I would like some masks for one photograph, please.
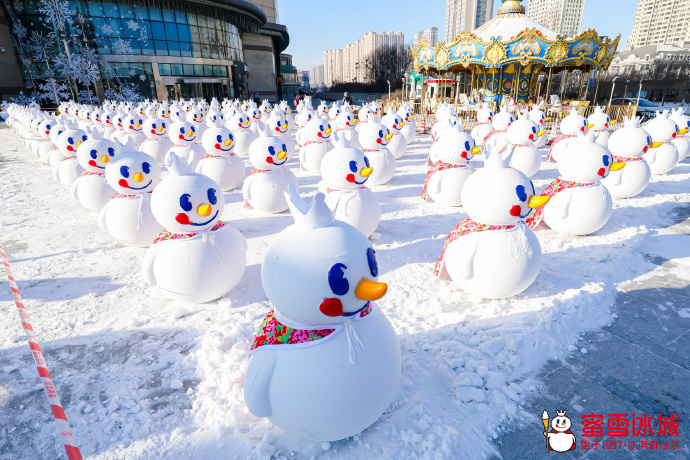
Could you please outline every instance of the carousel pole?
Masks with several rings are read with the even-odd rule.
[[[599,82],[599,69],[597,68],[595,68],[595,74],[596,82],[595,91],[593,97],[592,105],[596,105],[596,99],[598,90]]]
[[[584,93],[582,99],[587,100],[587,96],[589,88],[589,84],[591,77],[592,70],[590,67],[590,69],[587,76],[586,85]]]
[[[552,67],[549,67],[549,73],[546,91],[545,98],[548,96],[550,97],[551,84],[552,76]],[[550,102],[550,100],[548,104],[547,102],[547,106]]]
[[[517,71],[516,75],[517,79],[517,83],[515,86],[514,93],[515,103],[518,104],[519,100],[519,87],[521,75],[521,66],[518,62],[516,65],[517,67]]]

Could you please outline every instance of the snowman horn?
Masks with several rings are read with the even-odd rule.
[[[180,159],[174,152],[170,152],[167,167],[171,174],[177,176],[181,176],[192,175],[194,172],[192,168],[193,162],[194,152],[192,151],[188,157],[186,162]]]
[[[486,158],[485,167],[494,168],[506,168],[505,162],[501,156],[498,152],[493,144],[487,144],[485,148],[486,150]]]
[[[289,185],[289,192],[284,192],[287,202],[296,225],[308,228],[315,228],[328,227],[335,221],[333,211],[325,204],[325,195],[322,193],[317,193],[311,202],[307,202],[299,195],[295,186],[292,184]]]

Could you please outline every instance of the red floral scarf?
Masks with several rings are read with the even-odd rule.
[[[493,129],[484,137],[483,142],[486,146],[486,143],[488,140],[490,138],[495,134],[503,133],[507,131],[508,130],[499,130]]]
[[[359,190],[367,189],[367,187],[366,186],[362,186],[355,189],[340,189],[326,188],[327,193],[344,192],[353,192]]]
[[[93,175],[103,176],[104,174],[104,172],[96,172],[86,171],[79,176],[79,177]]]
[[[641,162],[645,161],[643,157],[623,157],[612,155],[613,157],[613,163],[620,163],[637,162]]]
[[[164,230],[159,234],[159,236],[154,240],[153,244],[169,240],[192,239],[205,232],[179,233],[175,233]],[[219,220],[208,232],[216,231],[226,225],[226,223]]]
[[[66,156],[60,161],[65,161],[70,159],[74,159],[77,157],[71,156]]]
[[[249,354],[253,353],[259,348],[263,346],[271,346],[279,348],[302,348],[316,345],[316,341],[332,338],[343,329],[343,324],[338,324],[323,326],[319,326],[308,329],[293,328],[282,323],[276,318],[274,310],[271,310],[265,317],[255,335]],[[370,303],[367,304],[356,317],[356,319],[361,319],[369,315],[372,311],[372,307]]]
[[[144,194],[124,194],[118,193],[112,197],[112,199],[125,198],[135,198],[139,196],[143,196]],[[151,194],[152,193],[152,189],[151,191],[145,192],[145,194]]]
[[[433,272],[435,277],[439,277],[442,271],[444,264],[444,256],[447,249],[450,244],[460,237],[473,233],[488,231],[511,231],[518,227],[521,224],[507,225],[490,225],[478,223],[467,217],[455,226],[448,236],[445,242],[440,256],[436,264]]]
[[[552,141],[550,148],[549,149],[549,150],[547,158],[549,160],[551,160],[552,156],[552,151],[556,144],[561,141],[566,139],[573,138],[577,137],[577,135],[570,135],[562,134],[558,136]]]
[[[578,182],[568,181],[558,178],[551,182],[542,192],[542,196],[548,196],[552,197],[564,190],[572,188],[585,187],[590,187],[596,185],[596,182],[587,183],[585,182]],[[534,229],[541,222],[543,214],[544,206],[538,208],[534,211],[533,215],[526,219],[525,222],[529,228]]]
[[[459,164],[445,163],[439,160],[429,169],[426,175],[421,197],[423,200],[428,201],[427,196],[428,198],[427,191],[428,183],[430,179],[435,173],[448,169],[461,168],[463,169],[468,167],[468,164]]]
[[[532,145],[524,144],[514,144],[508,143],[500,149],[499,154],[499,155],[503,155],[508,148],[509,146],[520,147],[529,147]]]
[[[222,154],[222,155],[206,153],[204,156],[202,156],[200,160],[206,159],[209,158],[224,158],[227,156],[233,156],[236,154],[233,152],[228,152],[230,153]]]

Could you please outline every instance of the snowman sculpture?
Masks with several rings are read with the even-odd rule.
[[[643,157],[648,150],[652,139],[647,132],[640,127],[640,120],[638,116],[632,119],[625,117],[623,128],[611,134],[608,143],[608,148],[612,155],[614,164],[625,163],[624,169],[610,172],[608,176],[600,181],[608,189],[614,199],[631,198],[644,191],[651,179],[651,169]]]
[[[147,154],[160,164],[164,164],[165,156],[169,150],[174,146],[168,134],[169,120],[160,118],[148,118],[143,125],[143,131],[146,137],[139,147],[140,151]]]
[[[245,171],[245,162],[233,153],[235,147],[234,138],[230,130],[223,127],[209,127],[204,133],[202,139],[202,144],[206,153],[201,158],[198,162],[196,168],[196,173],[203,174],[215,181],[220,187],[221,191],[229,191],[240,187],[244,179]]]
[[[254,168],[248,174],[244,182],[242,190],[246,207],[251,207],[265,213],[279,213],[288,209],[288,205],[284,195],[290,184],[298,186],[297,178],[285,165],[288,160],[287,147],[281,138],[274,137],[269,129],[265,129],[260,137],[252,143],[249,154],[250,160]]]
[[[58,120],[49,123],[50,128],[49,133],[50,142],[44,143],[48,146],[52,146],[52,149],[48,153],[46,163],[53,168],[53,175],[56,180],[59,181],[59,177],[57,177],[57,171],[62,161],[66,156],[57,146],[57,139],[61,133],[68,129]],[[39,153],[43,155],[41,151],[43,147],[39,148]]]
[[[232,117],[228,124],[229,129],[232,131],[235,139],[235,153],[240,156],[245,157],[249,156],[249,152],[250,146],[254,140],[256,140],[258,136],[251,130],[251,122],[249,116],[243,113],[239,112],[234,116]]]
[[[49,159],[51,153],[55,148],[55,144],[52,142],[50,134],[52,127],[58,124],[57,120],[49,119],[44,119],[38,123],[37,132],[41,139],[40,143],[37,147],[35,152],[44,164],[54,167],[57,165],[51,165]]]
[[[680,106],[677,110],[672,110],[669,118],[676,123],[679,128],[678,133],[672,142],[676,146],[679,156],[679,162],[682,161],[690,155],[690,141],[687,136],[688,132],[690,129],[690,117],[684,115],[684,108]]]
[[[272,111],[266,122],[267,127],[272,130],[274,136],[279,138],[286,144],[288,155],[288,162],[294,158],[296,151],[295,143],[289,131],[289,124],[286,118],[281,115],[281,109],[277,108]]]
[[[393,112],[382,117],[381,123],[388,128],[393,135],[387,147],[393,154],[396,160],[400,159],[404,155],[407,148],[407,139],[400,133],[406,122],[398,115]]]
[[[467,132],[455,132],[447,135],[434,145],[439,157],[429,169],[426,176],[421,196],[426,202],[436,202],[443,205],[454,207],[462,205],[461,194],[464,185],[472,170],[470,163],[471,157],[480,152],[480,148],[475,146],[474,140]]]
[[[493,110],[491,108],[489,103],[482,103],[477,113],[477,123],[471,131],[471,135],[475,141],[475,144],[481,147],[485,147],[485,140],[493,130],[492,121],[494,114]]]
[[[521,218],[528,216],[533,208],[542,206],[549,198],[536,196],[532,182],[522,172],[506,166],[505,162],[493,149],[490,143],[487,147],[488,155],[485,167],[472,174],[466,181],[461,193],[462,204],[468,216],[457,225],[448,236],[434,271],[435,276],[444,279],[451,279],[470,294],[483,298],[498,299],[514,296],[528,288],[538,276],[541,263],[541,249],[538,239],[532,230],[522,223]]]
[[[565,452],[576,449],[576,439],[571,430],[571,420],[566,415],[566,410],[559,410],[555,418],[552,419],[551,424],[552,429],[548,433],[544,431],[544,435],[547,437],[548,443],[548,449],[557,452]],[[545,415],[548,419],[548,415],[545,410]]]
[[[251,413],[260,417],[268,417],[271,422],[292,435],[314,442],[335,441],[356,435],[374,423],[388,407],[398,387],[401,371],[400,347],[394,329],[385,315],[374,302],[386,295],[387,285],[377,281],[378,269],[374,249],[365,236],[351,225],[334,219],[320,192],[310,204],[302,200],[291,187],[290,206],[295,223],[278,234],[267,250],[262,266],[262,281],[265,292],[273,307],[263,320],[256,334],[249,353],[249,363],[244,382],[244,400]]]
[[[416,135],[416,125],[412,108],[408,105],[404,105],[398,110],[397,114],[402,117],[402,118],[405,123],[401,131],[401,133],[406,139],[408,146],[414,142]]]
[[[88,139],[86,132],[82,130],[69,129],[58,132],[55,143],[60,152],[64,156],[54,171],[54,179],[58,181],[66,187],[71,188],[79,176],[84,173],[84,169],[80,164],[76,157],[78,148]]]
[[[166,296],[179,301],[198,303],[208,302],[228,294],[239,282],[246,267],[246,240],[237,230],[219,219],[225,204],[220,187],[211,179],[203,175],[193,173],[193,158],[182,161],[173,153],[167,166],[171,173],[154,189],[151,199],[151,208],[154,216],[164,229],[148,249],[142,265],[142,277],[147,284],[157,286]]]
[[[319,184],[319,191],[325,194],[327,204],[335,213],[335,218],[353,226],[369,237],[374,233],[379,224],[381,213],[379,203],[374,193],[365,185],[373,171],[369,160],[361,150],[351,147],[346,138],[337,136],[334,142],[336,147],[326,154],[322,163],[321,172],[323,179]]]
[[[125,134],[118,139],[124,145],[132,142],[137,148],[143,142],[146,137],[143,132],[143,120],[141,116],[137,114],[131,115],[124,118],[123,123]]]
[[[601,183],[602,179],[607,177],[610,171],[618,171],[627,166],[625,162],[614,163],[611,153],[604,147],[595,142],[594,132],[579,136],[577,142],[573,143],[561,154],[558,162],[559,178],[551,182],[543,191],[542,195],[551,197],[547,204],[526,220],[529,227],[534,229],[542,219],[552,229],[556,232],[573,235],[588,235],[602,228],[608,221],[612,212],[612,196]]]
[[[507,130],[511,124],[515,121],[514,117],[508,110],[508,106],[504,105],[498,113],[492,116],[492,125],[493,129],[489,133],[483,140],[485,147],[487,144],[491,144],[499,152],[509,141],[507,135]]]
[[[352,148],[361,148],[358,133],[355,129],[356,124],[358,123],[358,119],[351,111],[343,110],[336,118],[336,125],[337,127],[336,132],[339,136],[344,137],[348,140],[349,144]]]
[[[105,178],[110,187],[117,192],[101,210],[99,216],[99,226],[121,242],[128,245],[138,247],[146,247],[152,244],[154,240],[164,228],[155,220],[151,210],[151,195],[154,188],[161,181],[161,170],[159,165],[147,154],[140,152],[119,152],[114,159],[108,162],[105,171]]]
[[[674,141],[678,133],[678,126],[675,121],[670,119],[668,110],[662,113],[657,112],[656,117],[647,124],[644,129],[651,137],[650,149],[644,156],[650,167],[653,175],[664,175],[671,171],[676,165],[679,159],[679,153],[673,141]]]
[[[566,150],[570,144],[572,142],[577,138],[578,134],[585,133],[587,125],[587,120],[579,114],[577,108],[572,108],[569,114],[561,121],[560,126],[561,134],[552,141],[547,158],[548,160],[559,161],[560,154]]]
[[[381,185],[390,181],[394,175],[396,170],[396,161],[394,156],[387,146],[393,136],[383,124],[374,121],[370,121],[359,126],[359,139],[362,146],[362,150],[370,160],[373,171],[368,180],[369,184],[374,185]]]
[[[77,150],[77,160],[85,172],[76,178],[71,188],[71,196],[86,208],[98,214],[117,192],[105,180],[105,169],[107,165],[121,149],[123,145],[106,139],[91,138],[81,143]]]
[[[508,163],[510,167],[517,169],[524,173],[528,177],[532,177],[538,172],[542,162],[540,154],[534,144],[536,140],[544,135],[546,131],[538,131],[538,125],[529,119],[526,114],[519,116],[517,120],[509,126],[506,133],[508,137],[509,143],[499,152]]]
[[[596,142],[605,147],[608,147],[608,142],[610,137],[609,126],[616,123],[616,119],[612,121],[608,115],[604,112],[602,107],[596,106],[594,111],[587,119],[588,124],[587,128],[594,131]]]
[[[544,123],[550,120],[550,117],[547,117],[545,113],[536,105],[535,105],[529,113],[529,119],[535,123],[536,123],[538,127],[538,131],[544,131]],[[548,139],[548,136],[541,136],[534,142],[534,146],[538,149],[545,145]]]
[[[176,122],[170,126],[169,137],[173,145],[164,157],[165,164],[170,164],[170,154],[173,153],[180,158],[184,159],[191,158],[199,159],[204,154],[203,147],[198,143],[199,135],[197,132],[197,128],[193,123],[185,121],[184,115],[181,115]],[[194,152],[194,157],[190,154]]]
[[[325,119],[319,118],[313,118],[304,129],[305,131],[304,138],[305,142],[299,152],[299,158],[302,169],[316,174],[320,174],[321,163],[325,155],[332,147],[330,142],[332,131],[331,125]]]

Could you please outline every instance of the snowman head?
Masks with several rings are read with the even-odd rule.
[[[341,108],[337,106],[334,106],[328,110],[328,116],[329,120],[335,120],[337,117],[341,112]]]
[[[206,124],[208,128],[215,127],[223,127],[225,122],[225,118],[222,112],[214,111],[210,111],[206,117]]]
[[[178,106],[174,106],[171,110],[171,114],[170,116],[175,122],[179,122],[178,121],[182,122],[186,121],[187,117],[186,112],[182,108]]]
[[[361,122],[365,122],[368,121],[369,117],[373,115],[373,112],[369,106],[363,106],[360,110],[358,114],[358,117]]]
[[[536,197],[534,186],[528,177],[518,170],[507,166],[504,161],[494,149],[492,144],[486,146],[488,157],[484,168],[480,169],[469,176],[461,192],[461,199],[465,210],[470,218],[479,223],[491,225],[506,225],[515,224],[530,214],[533,208],[546,204],[547,198]]]
[[[411,110],[408,108],[403,106],[399,109],[397,113],[406,123],[410,121],[413,115],[412,114]]]
[[[203,114],[202,110],[196,108],[191,110],[187,113],[187,120],[192,123],[195,124],[199,124],[203,122],[204,118],[204,114]]]
[[[266,127],[263,131],[260,132],[260,137],[254,140],[249,147],[249,157],[252,164],[256,169],[272,170],[279,169],[290,159],[288,155],[287,145],[283,139],[274,136],[270,128]]]
[[[107,165],[115,156],[120,150],[119,144],[106,139],[87,139],[77,148],[77,159],[79,163],[86,171],[93,172],[103,173]],[[60,135],[59,139],[69,132],[69,131]]]
[[[271,112],[272,108],[271,104],[267,101],[269,100],[263,100],[263,101],[259,109],[262,113],[267,113]]]
[[[57,121],[48,119],[44,119],[38,123],[37,127],[37,131],[39,135],[42,139],[46,140],[50,139],[50,131],[52,127],[57,123]]]
[[[503,106],[497,115],[492,116],[492,125],[494,129],[499,130],[505,130],[515,121],[515,117],[507,110],[507,106]]]
[[[679,109],[673,110],[669,118],[677,124],[679,129],[678,134],[683,135],[687,134],[690,130],[690,117],[684,115],[685,108],[681,107],[677,108]]]
[[[230,120],[230,129],[236,133],[245,130],[250,129],[251,123],[250,117],[246,114],[239,112]]]
[[[532,145],[537,140],[539,136],[543,135],[544,131],[538,131],[538,125],[529,119],[526,115],[522,115],[508,127],[506,134],[510,143],[517,145]]]
[[[204,147],[204,151],[209,154],[220,155],[229,154],[234,150],[235,146],[234,137],[232,133],[229,129],[222,127],[213,127],[207,129],[202,136],[202,146]]]
[[[124,121],[127,116],[126,114],[119,112],[117,112],[114,116],[113,120],[113,124],[115,125],[117,130],[120,131],[124,130]]]
[[[94,109],[91,114],[91,119],[93,123],[101,124],[101,117],[103,113],[103,111],[98,109]]]
[[[175,122],[170,126],[169,137],[172,142],[177,145],[190,145],[196,142],[197,134],[197,129],[195,125],[189,122]]]
[[[321,174],[327,186],[334,189],[353,190],[362,187],[367,181],[373,170],[367,157],[361,150],[355,148],[351,148],[346,138],[340,136],[334,142],[336,147],[325,155],[321,165]]]
[[[551,425],[554,430],[558,432],[565,432],[571,428],[571,422],[570,418],[565,415],[566,411],[562,410],[563,411],[557,411],[557,416],[552,419]]]
[[[405,124],[405,122],[402,117],[395,113],[390,112],[382,118],[381,123],[387,127],[391,133],[398,133],[402,129]]]
[[[169,119],[171,116],[171,112],[169,108],[167,107],[162,107],[158,110],[158,114],[160,118],[165,119]]]
[[[113,115],[111,112],[105,111],[104,112],[101,117],[101,123],[102,123],[104,127],[112,126],[113,124]]]
[[[536,106],[534,106],[534,107],[529,113],[529,119],[541,126],[546,120],[546,114]]]
[[[60,152],[67,156],[75,156],[78,148],[88,139],[86,132],[78,129],[69,129],[64,131],[58,135],[55,143]]]
[[[369,122],[360,126],[359,139],[363,148],[370,149],[384,149],[389,142],[393,135],[390,132],[387,127],[380,123]]]
[[[592,114],[587,118],[588,124],[589,129],[599,130],[603,130],[608,128],[611,123],[610,117],[604,112],[602,107],[597,106]]]
[[[301,126],[306,126],[310,120],[311,121],[313,117],[314,119],[314,112],[308,108],[305,108],[298,116],[299,122]]]
[[[193,173],[193,152],[186,163],[181,160],[171,151],[168,166],[171,174],[154,189],[151,199],[151,206],[152,212],[157,221],[167,230],[176,233],[187,233],[204,231],[213,227],[217,222],[224,209],[224,199],[219,186],[216,182],[204,175]]]
[[[141,116],[137,114],[138,115],[129,115],[125,117],[123,125],[125,130],[128,134],[134,134],[142,132],[143,128],[143,120]]]
[[[53,121],[50,126],[50,132],[49,137],[52,143],[56,145],[58,144],[57,140],[60,134],[67,130],[66,126],[56,121]],[[69,156],[74,156],[75,152],[71,152]],[[64,155],[65,151],[59,149]]]
[[[658,112],[655,118],[648,122],[645,128],[652,138],[652,146],[654,149],[656,144],[673,140],[676,136],[679,129],[675,121],[670,119],[668,110],[662,113]]]
[[[479,153],[481,149],[475,146],[475,141],[469,133],[462,131],[455,131],[444,135],[439,141],[438,149],[439,153],[438,156],[439,160],[445,163],[458,164],[465,164],[469,162],[475,154]]]
[[[249,116],[252,122],[254,123],[260,120],[261,118],[261,112],[259,109],[252,107],[247,113]]]
[[[107,163],[105,170],[105,176],[108,183],[113,189],[122,194],[140,194],[148,192],[154,189],[161,180],[161,169],[157,162],[148,155],[141,152],[123,152],[116,155],[112,160]]]
[[[143,124],[143,131],[148,139],[155,139],[164,138],[168,136],[168,121],[164,119],[160,118],[148,118]]]
[[[487,123],[493,120],[494,113],[489,104],[484,102],[481,107],[477,113],[477,118],[478,122],[483,123]]]
[[[39,133],[39,124],[45,119],[41,118],[34,118],[30,123],[29,127],[31,132],[38,137]]]
[[[262,283],[267,296],[277,311],[284,317],[301,325],[312,326],[345,322],[363,310],[370,301],[377,300],[385,295],[388,286],[378,282],[378,268],[375,252],[367,237],[349,224],[334,220],[332,212],[324,202],[324,195],[319,192],[309,204],[301,199],[291,183],[288,203],[296,223],[277,234],[266,252],[262,266]]]
[[[305,129],[306,139],[309,141],[314,142],[327,141],[331,138],[332,130],[330,123],[326,119],[322,118],[312,118],[307,124]]]
[[[277,111],[274,110],[267,121],[266,126],[271,129],[271,130],[275,136],[280,136],[285,134],[288,132],[289,126],[287,120],[283,116],[279,115]]]
[[[345,130],[352,129],[356,124],[358,120],[352,112],[348,111],[342,111],[336,118],[336,124],[337,128],[341,130]]]
[[[157,106],[152,106],[143,110],[143,116],[147,118],[158,118],[159,114],[159,110]]]
[[[579,132],[585,133],[588,124],[587,121],[583,116],[579,114],[576,108],[573,108],[567,116],[563,118],[560,127],[561,132],[566,135],[575,135]]]
[[[562,178],[569,181],[582,182],[598,182],[602,179],[608,176],[610,170],[617,170],[621,168],[624,163],[618,163],[614,165],[612,156],[608,149],[597,143],[593,131],[585,135],[580,135],[576,141],[569,144],[560,158],[557,166]]]
[[[92,111],[93,109],[87,106],[86,105],[80,114],[81,119],[84,121],[90,122],[92,119]]]
[[[652,140],[651,136],[642,128],[640,128],[640,117],[629,118],[624,117],[624,127],[612,133],[609,139],[608,148],[613,155],[624,157],[640,157],[647,152],[650,147]]]

